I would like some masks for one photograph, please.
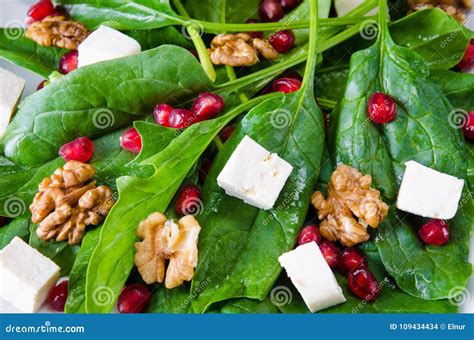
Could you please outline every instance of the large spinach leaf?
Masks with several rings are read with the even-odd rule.
[[[467,164],[463,140],[459,131],[449,125],[447,121],[447,113],[452,112],[452,107],[438,87],[427,79],[428,71],[420,56],[406,48],[398,46],[391,39],[385,20],[385,2],[381,0],[380,21],[380,33],[375,45],[352,56],[350,70],[344,97],[333,114],[330,143],[337,162],[351,165],[372,176],[376,187],[380,189],[387,200],[393,201],[403,174],[405,161],[414,160],[439,171],[461,178],[466,178]],[[402,222],[388,218],[378,230],[377,245],[383,261],[389,272],[406,292],[427,299],[437,299],[446,297],[453,286],[465,283],[471,272],[467,264],[468,251],[465,245],[469,239],[470,223],[464,218],[461,210],[455,220],[459,234],[451,240],[451,246],[439,247],[435,250],[417,245],[408,232],[400,233],[404,228]],[[397,106],[397,119],[380,127],[372,123],[367,116],[367,99],[375,90],[387,93],[395,99]],[[428,279],[425,285],[421,285],[418,279],[409,281],[406,277],[413,277],[414,269],[422,276],[437,276],[434,281]],[[457,264],[457,269],[443,271],[443,275],[436,271],[440,268],[447,269],[442,258],[448,258]],[[399,251],[398,257],[392,254],[399,249],[406,249],[406,256]],[[424,261],[417,260],[424,255],[428,259]],[[432,252],[438,252],[438,256],[432,257]],[[391,242],[385,241],[391,238]]]
[[[473,269],[468,259],[471,228],[474,222],[472,216],[472,194],[466,193],[461,201],[461,206],[455,218],[449,221],[450,229],[450,242],[443,247],[424,245],[417,235],[417,228],[411,225],[407,219],[392,209],[387,217],[379,227],[375,240],[383,262],[388,272],[393,275],[399,287],[404,291],[412,295],[427,299],[451,298],[453,294],[452,289],[456,287],[465,287]]]
[[[13,220],[6,225],[0,228],[0,250],[9,244],[15,237],[19,237],[26,241],[28,241],[29,236],[30,232],[30,221],[27,219],[18,219]]]
[[[131,1],[115,0],[61,0],[59,2],[65,5],[70,15],[76,20],[82,23],[91,29],[103,24],[119,29],[125,30],[130,29],[153,29],[181,23],[180,22],[171,7],[168,0],[135,0]]]
[[[167,289],[162,285],[158,285],[154,290],[149,304],[145,311],[148,313],[153,313],[182,314],[193,313],[191,306],[191,298],[189,292],[189,287],[185,285],[180,286],[172,289]]]
[[[44,47],[37,44],[24,36],[24,30],[21,28],[8,27],[10,28],[0,28],[0,58],[3,58],[15,64],[28,69],[46,78],[54,71],[58,70],[59,64],[59,59],[67,50],[54,47]]]
[[[460,61],[469,42],[469,37],[464,27],[443,11],[439,9],[428,9],[416,12],[398,21],[389,24],[389,29],[394,41],[398,44],[414,51],[420,55],[431,69],[448,69],[454,66]],[[325,60],[332,65],[347,64],[352,53],[370,46],[374,41],[377,36],[375,29],[375,22],[372,20],[368,20],[362,30],[360,35],[350,39],[342,44],[340,48],[330,50],[325,55]]]
[[[29,166],[40,165],[54,158],[60,146],[67,142],[80,136],[96,137],[125,126],[142,115],[151,112],[153,106],[160,102],[168,102],[210,87],[209,81],[196,59],[186,50],[175,46],[165,45],[138,55],[102,62],[81,68],[54,82],[24,100],[2,139],[5,155],[17,163]]]
[[[164,212],[181,183],[198,159],[221,129],[229,122],[239,114],[265,99],[267,97],[258,97],[235,108],[218,118],[193,125],[172,141],[169,146],[159,153],[141,162],[142,166],[153,166],[155,170],[154,174],[146,178],[127,176],[118,178],[117,182],[119,193],[119,199],[109,213],[105,222],[101,229],[100,241],[93,253],[87,270],[86,295],[86,310],[91,313],[100,312],[110,312],[116,299],[124,284],[133,265],[135,234],[136,226],[151,213],[157,211]],[[101,293],[104,289],[111,293],[111,299],[105,303],[97,303],[96,296]],[[270,98],[277,94],[270,94]]]
[[[315,50],[315,39],[313,35],[308,53],[310,60],[306,69],[303,85],[298,92],[279,96],[262,103],[249,112],[241,122],[231,138],[216,158],[212,169],[206,180],[203,197],[205,203],[203,214],[197,218],[204,227],[201,233],[199,243],[199,260],[192,286],[191,294],[197,296],[193,303],[193,307],[196,312],[205,312],[213,303],[239,297],[243,297],[264,300],[281,270],[277,259],[282,253],[292,248],[308,208],[310,196],[318,178],[324,143],[324,131],[322,115],[315,101],[312,84],[316,59]],[[240,141],[246,134],[270,151],[275,153],[293,165],[293,170],[273,209],[266,211],[249,206],[240,200],[226,195],[216,182],[216,178]],[[312,22],[311,33],[316,34],[317,2],[311,1]],[[200,289],[204,282],[209,283]]]

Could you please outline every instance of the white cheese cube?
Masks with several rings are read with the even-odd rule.
[[[7,301],[16,308],[23,312],[30,313],[36,312],[42,305],[46,299],[49,291],[59,279],[60,268],[54,262],[26,243],[22,239],[15,237],[5,248],[0,251],[0,297]]]
[[[141,52],[141,46],[136,40],[110,27],[102,25],[88,36],[78,47],[78,67],[84,66],[102,61],[133,55],[137,54]]]
[[[221,172],[217,179],[218,185],[225,190],[228,195],[238,198],[249,204],[261,209],[271,209],[274,205],[278,197],[293,169],[291,165],[276,154],[271,153],[249,137],[245,136],[236,148]]]
[[[25,80],[6,70],[0,67],[0,137],[4,134],[13,114],[14,114],[17,104],[22,94],[23,90],[25,86]]]
[[[309,242],[289,252],[282,254],[278,259],[282,267],[284,267],[290,279],[301,295],[307,306],[312,313],[342,303],[346,301],[341,288],[318,246],[315,242]]]
[[[414,214],[425,217],[441,219],[450,219],[454,217],[457,211],[459,202],[464,184],[464,180],[439,172],[414,161],[409,161],[405,163],[406,168],[399,191],[396,205],[398,209]]]

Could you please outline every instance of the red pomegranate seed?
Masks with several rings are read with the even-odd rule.
[[[190,110],[184,109],[173,109],[170,114],[170,117],[168,123],[170,128],[176,128],[181,129],[186,128],[197,122],[197,120],[195,116]]]
[[[175,207],[178,214],[183,215],[196,215],[200,213],[202,209],[202,205],[201,190],[196,186],[191,184],[183,187],[180,191],[177,198]]]
[[[392,97],[386,94],[378,92],[373,93],[368,102],[368,113],[369,117],[372,121],[376,123],[383,124],[387,123],[395,119],[396,115],[396,106],[395,102]]]
[[[320,249],[328,264],[331,268],[335,268],[336,267],[340,264],[341,258],[340,249],[332,242],[326,240],[322,240],[319,245]]]
[[[202,184],[204,184],[206,178],[212,166],[212,160],[208,159],[204,159],[201,164],[199,170],[199,182]]]
[[[259,31],[255,31],[251,32],[246,32],[251,35],[252,38],[257,38],[262,39],[264,35],[263,32]],[[257,23],[260,22],[256,19],[248,19],[247,18],[246,23]]]
[[[292,70],[287,70],[282,74],[282,78],[291,78],[296,79],[300,81],[304,80],[303,79],[301,75],[297,72]]]
[[[201,93],[194,101],[191,110],[194,114],[197,120],[198,121],[202,121],[210,119],[214,117],[221,112],[224,107],[224,102],[222,98],[218,95],[211,93]]]
[[[136,154],[140,153],[142,146],[142,142],[141,137],[137,130],[134,128],[130,128],[124,132],[120,138],[120,143],[121,147]]]
[[[278,21],[283,18],[284,14],[284,13],[283,9],[278,0],[263,0],[260,2],[259,9],[259,13],[260,17],[263,22],[273,22]]]
[[[294,92],[300,89],[302,83],[300,80],[292,78],[279,78],[274,81],[272,85],[272,89],[276,92],[281,92],[286,94]]]
[[[463,58],[457,65],[460,70],[466,70],[474,66],[474,39],[471,39],[470,43],[467,48]]]
[[[170,127],[169,123],[170,115],[173,109],[173,107],[169,105],[165,104],[158,104],[160,105],[156,105],[153,114],[154,119],[157,124],[166,127]]]
[[[471,142],[474,142],[474,112],[469,112],[467,116],[467,119],[465,124],[463,127],[463,132],[466,139]]]
[[[280,53],[285,53],[289,51],[293,46],[295,41],[295,37],[294,33],[290,30],[283,30],[275,33],[270,36],[268,40],[271,45]]]
[[[341,263],[340,268],[343,273],[347,273],[358,268],[366,268],[368,265],[367,261],[363,253],[356,249],[352,247],[348,247],[343,250],[341,257]]]
[[[37,91],[45,87],[45,85],[48,80],[43,80],[43,81],[39,83],[36,89]]]
[[[94,148],[94,144],[89,138],[85,137],[80,137],[62,146],[59,151],[59,155],[66,161],[74,160],[79,161],[84,163],[90,160],[92,156]]]
[[[34,21],[38,21],[43,19],[46,17],[51,15],[55,13],[56,11],[54,6],[50,0],[42,0],[31,6],[28,11],[27,16],[32,18]]]
[[[315,241],[318,245],[319,244],[321,243],[322,237],[317,226],[315,225],[309,225],[304,228],[301,231],[298,236],[297,243],[298,246],[311,242]]]
[[[219,136],[222,142],[224,143],[230,138],[234,131],[235,131],[236,127],[230,125],[225,127],[220,131]]]
[[[61,57],[59,64],[59,71],[63,74],[67,74],[76,69],[77,69],[78,63],[78,51],[74,50],[66,53]]]
[[[54,310],[58,312],[64,312],[65,305],[67,300],[68,292],[68,280],[65,280],[53,287],[51,289],[48,294],[48,296],[47,300],[50,307]]]
[[[150,298],[150,293],[147,287],[143,285],[139,284],[133,284],[124,288],[121,293],[118,300],[117,306],[117,310],[121,313],[141,313],[149,302]]]
[[[378,297],[380,290],[379,284],[373,274],[366,268],[358,268],[348,273],[348,283],[349,287],[354,294],[358,297],[364,300],[369,301],[373,301]]]
[[[280,4],[285,12],[288,12],[292,10],[301,4],[301,0],[280,0]]]
[[[432,219],[421,227],[418,232],[419,236],[423,241],[425,243],[431,245],[441,245],[446,244],[449,240],[449,226],[445,221],[437,219]]]

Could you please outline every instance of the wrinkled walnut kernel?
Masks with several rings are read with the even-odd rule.
[[[58,168],[49,178],[45,178],[39,185],[39,191],[35,196],[30,208],[33,223],[39,223],[37,230],[38,237],[43,240],[55,239],[59,241],[68,240],[69,244],[76,244],[80,243],[85,233],[86,225],[98,225],[102,223],[114,203],[111,190],[106,186],[96,187],[92,179],[95,174],[94,166],[77,161],[69,161],[62,168]]]
[[[387,214],[388,210],[388,206],[380,198],[380,192],[370,187],[372,179],[370,175],[363,176],[358,170],[346,165],[340,165],[332,174],[327,190],[329,198],[325,199],[322,193],[318,191],[313,194],[311,200],[318,213],[318,218],[323,221],[320,224],[320,231],[323,237],[331,241],[339,240],[342,245],[347,246],[352,246],[368,240],[371,237],[367,231],[368,226],[375,228],[379,225]]]
[[[170,289],[179,286],[185,281],[190,281],[194,276],[194,269],[197,265],[198,255],[198,250],[197,246],[198,236],[201,229],[196,219],[191,215],[184,216],[176,223],[169,220],[162,214],[155,212],[150,215],[143,221],[139,225],[137,229],[137,237],[143,241],[135,243],[135,247],[137,251],[135,257],[135,263],[144,281],[148,284],[165,282],[166,288]],[[165,264],[168,259],[169,261],[165,279]]]
[[[237,34],[225,34],[217,35],[211,42],[211,47],[208,51],[212,62],[215,65],[242,66],[250,66],[259,62],[258,53],[265,58],[271,60],[278,57],[278,53],[271,44],[264,40],[256,38],[252,38],[251,35],[244,33],[239,33]]]
[[[53,45],[62,48],[76,50],[80,43],[85,40],[88,34],[87,29],[82,24],[72,21],[67,20],[64,16],[49,16],[41,21],[33,22],[26,31],[26,37],[31,39],[40,45],[49,47]]]
[[[415,11],[436,7],[441,9],[461,23],[464,23],[465,19],[465,15],[468,10],[472,8],[472,0],[408,0],[408,5],[410,13]]]

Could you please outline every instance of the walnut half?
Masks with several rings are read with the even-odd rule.
[[[407,2],[409,9],[409,13],[423,9],[437,7],[444,11],[448,14],[453,17],[461,23],[464,23],[467,11],[472,8],[472,0],[408,0]]]
[[[328,194],[327,200],[320,191],[314,193],[311,200],[318,213],[318,218],[323,221],[320,224],[320,231],[323,237],[329,240],[334,241],[339,240],[342,245],[347,246],[352,246],[368,240],[371,237],[367,231],[368,226],[375,228],[379,225],[387,214],[388,210],[388,205],[381,200],[379,191],[370,187],[372,179],[370,175],[363,176],[358,170],[346,165],[341,165],[332,173],[327,190]]]
[[[74,21],[67,20],[64,16],[60,15],[58,16],[49,16],[40,21],[33,22],[26,31],[26,37],[34,41],[42,46],[55,46],[68,49],[75,50],[83,40],[87,37],[88,33],[87,29],[81,24]]]
[[[98,225],[102,223],[114,203],[111,190],[106,186],[96,187],[92,179],[95,174],[94,166],[77,161],[69,161],[62,168],[58,168],[49,178],[45,178],[39,185],[39,191],[35,196],[30,208],[33,223],[39,223],[37,230],[38,237],[43,240],[55,239],[59,241],[68,240],[69,244],[76,244],[80,243],[85,233],[86,225]]]
[[[170,289],[179,286],[185,281],[190,281],[194,276],[194,269],[197,265],[198,255],[197,241],[201,228],[196,219],[191,215],[184,216],[176,223],[166,218],[163,214],[156,212],[150,215],[143,221],[139,225],[137,229],[137,235],[142,241],[135,244],[136,251],[135,259],[135,263],[144,281],[148,284],[165,282],[166,288]],[[167,260],[169,261],[165,279],[165,265]]]
[[[256,38],[252,38],[251,34],[243,33],[236,34],[223,34],[215,36],[211,42],[211,47],[208,51],[210,55],[211,60],[214,65],[243,66],[250,66],[259,62],[259,54],[266,59],[272,60],[278,57],[278,53],[268,41]]]

